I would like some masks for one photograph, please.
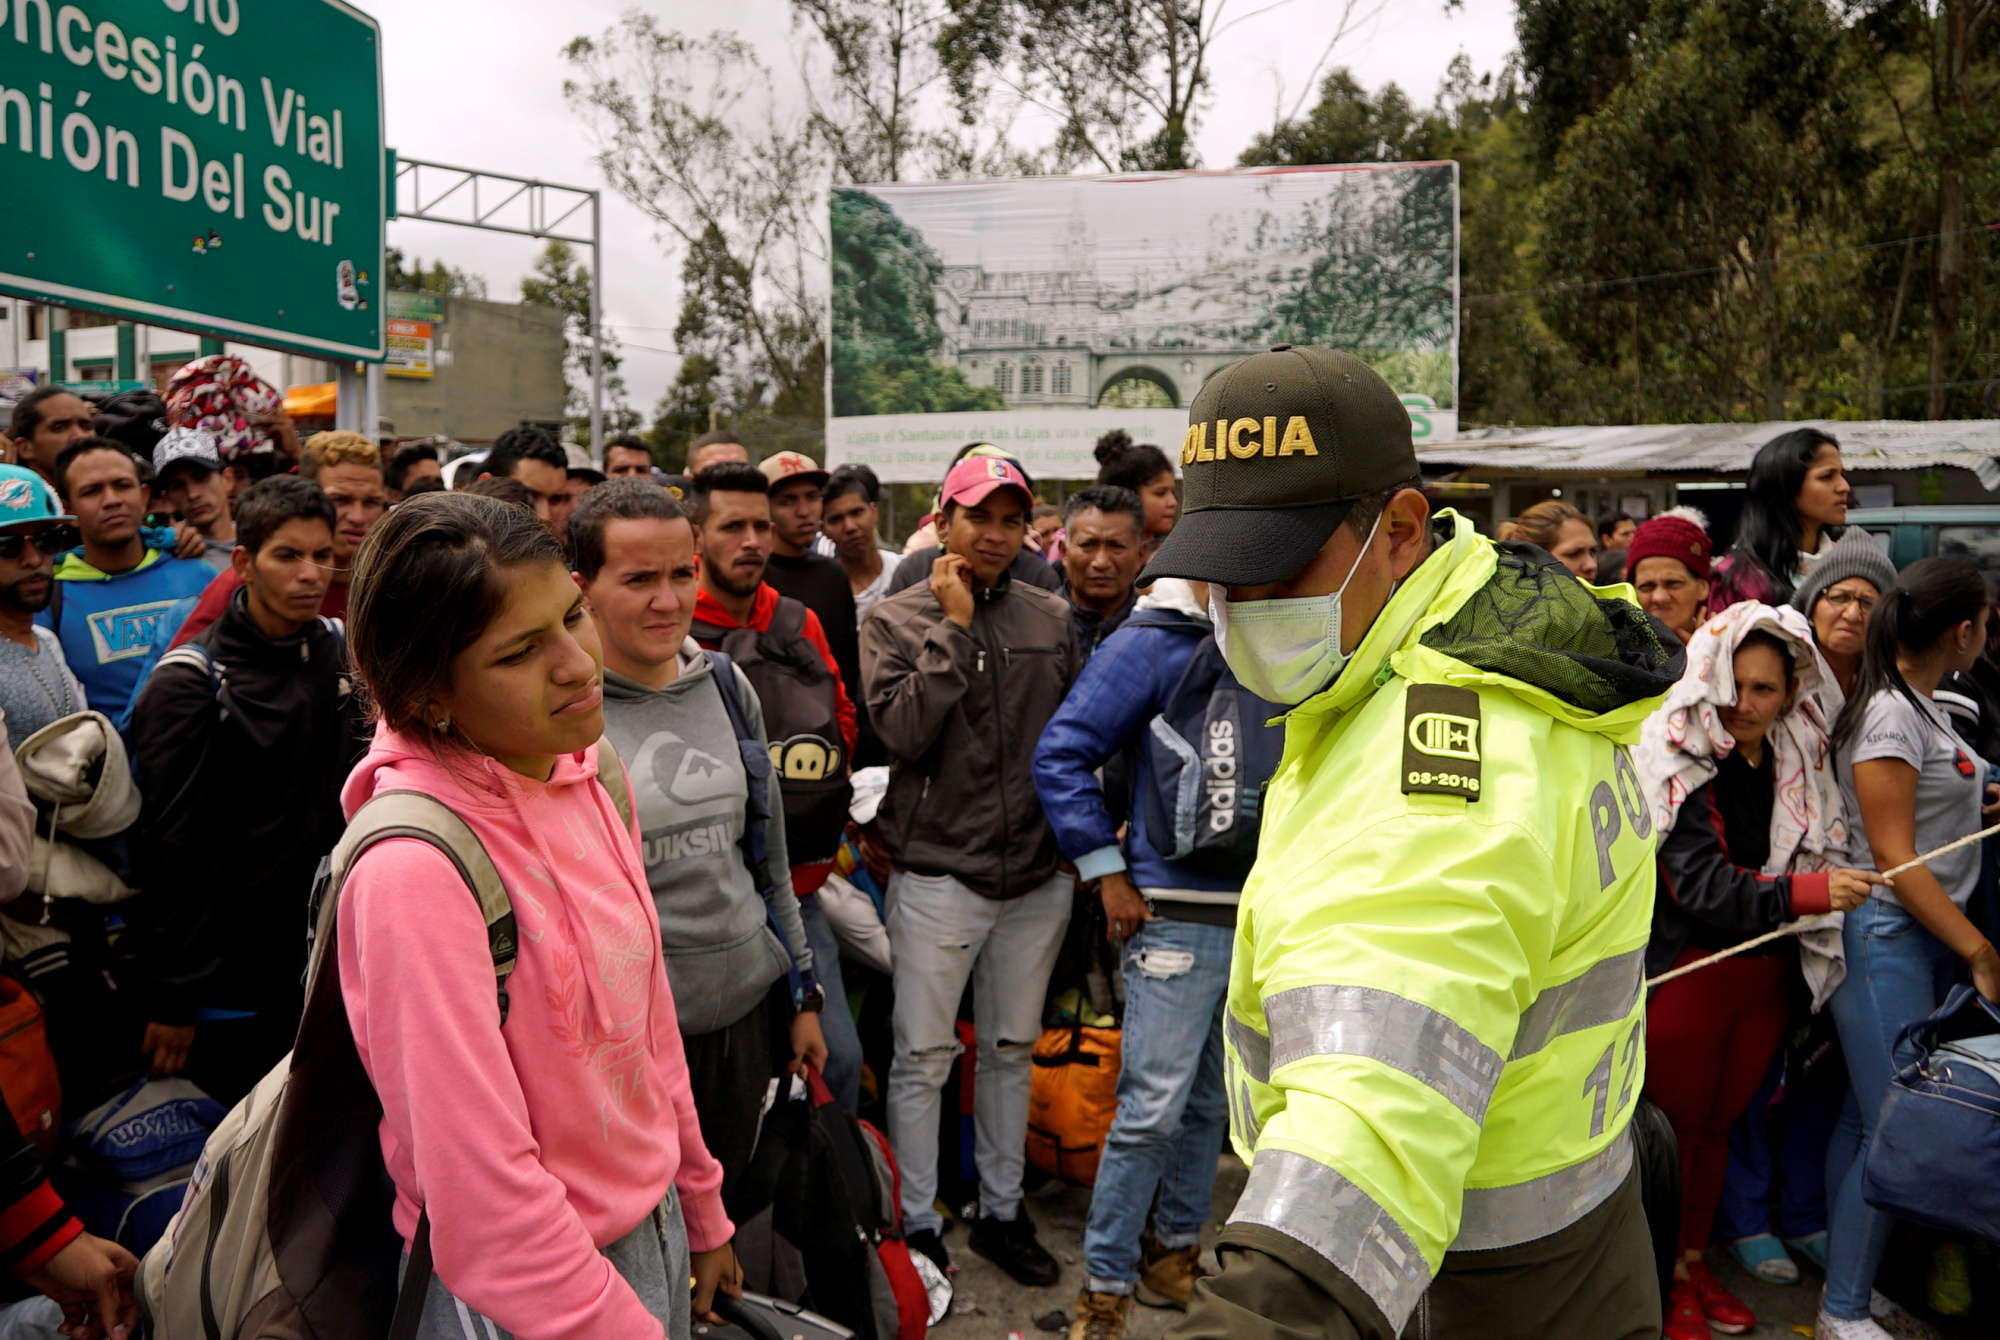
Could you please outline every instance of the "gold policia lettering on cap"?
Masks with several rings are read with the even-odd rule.
[[[1184,439],[1182,457],[1182,465],[1186,466],[1197,461],[1213,461],[1213,455],[1207,448],[1207,421],[1190,424]]]
[[[1214,421],[1214,446],[1210,446],[1209,421],[1202,421],[1190,425],[1183,441],[1182,465],[1258,457],[1285,457],[1297,454],[1316,457],[1319,453],[1309,425],[1303,416],[1293,415],[1288,419],[1281,440],[1278,433],[1276,416]],[[1261,430],[1261,437],[1246,437]]]
[[[1238,459],[1246,459],[1260,453],[1260,443],[1254,439],[1245,444],[1243,437],[1246,432],[1256,432],[1260,426],[1259,420],[1251,418],[1239,418],[1230,425],[1227,444],[1230,455]]]

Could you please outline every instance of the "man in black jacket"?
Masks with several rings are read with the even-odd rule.
[[[226,1106],[240,1099],[291,1046],[301,1014],[307,903],[317,864],[344,830],[339,788],[362,751],[363,739],[340,626],[317,615],[332,561],[334,510],[317,483],[280,475],[254,484],[237,501],[234,569],[244,582],[217,623],[163,657],[140,693],[133,713],[131,745],[145,802],[135,851],[141,891],[129,917],[139,935],[140,999],[148,1024],[143,1045],[159,1075],[182,1071]]]

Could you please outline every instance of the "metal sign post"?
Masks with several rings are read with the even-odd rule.
[[[591,256],[589,327],[591,363],[590,451],[601,465],[603,454],[602,298],[601,200],[599,191],[398,156],[396,160],[396,217],[426,220],[588,246]],[[587,207],[590,220],[587,235],[573,219]]]

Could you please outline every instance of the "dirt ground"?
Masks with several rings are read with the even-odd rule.
[[[1055,1184],[1027,1198],[1026,1207],[1038,1226],[1039,1238],[1064,1266],[1061,1283],[1049,1289],[1033,1289],[1018,1285],[992,1264],[970,1251],[964,1225],[954,1225],[943,1238],[956,1268],[954,1314],[936,1330],[943,1340],[1037,1340],[1039,1318],[1055,1333],[1066,1333],[1083,1277],[1082,1234],[1090,1196],[1089,1190]],[[1822,1279],[1817,1271],[1804,1265],[1802,1283],[1788,1287],[1768,1284],[1742,1271],[1727,1252],[1717,1249],[1709,1257],[1722,1280],[1758,1314],[1759,1326],[1750,1334],[1757,1339],[1811,1335]],[[1242,1188],[1247,1170],[1233,1155],[1224,1154],[1215,1187],[1213,1220],[1203,1236],[1211,1253],[1216,1229],[1226,1218]],[[1984,1319],[1928,1318],[1938,1340],[1989,1340],[2000,1332],[1990,1311]],[[1180,1312],[1133,1306],[1129,1334],[1136,1340],[1164,1340]],[[1906,1289],[1892,1294],[1907,1303],[1921,1303],[1921,1275],[1904,1270]],[[1884,1272],[1893,1292],[1896,1282],[1888,1279],[1895,1261]]]

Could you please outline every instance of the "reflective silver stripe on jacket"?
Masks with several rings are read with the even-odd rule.
[[[1523,1013],[1509,1060],[1525,1057],[1541,1050],[1557,1037],[1628,1018],[1643,989],[1644,947],[1600,962],[1572,981],[1544,989]]]
[[[1243,1022],[1225,1005],[1224,1018],[1226,1038],[1233,1045],[1244,1071],[1260,1083],[1268,1084],[1271,1070],[1270,1061],[1271,1044],[1268,1038]]]
[[[1351,1181],[1331,1167],[1294,1151],[1276,1148],[1258,1152],[1244,1192],[1229,1222],[1255,1224],[1279,1231],[1318,1253],[1360,1287],[1381,1309],[1393,1332],[1400,1333],[1433,1278],[1430,1268],[1413,1241],[1393,1217]]]
[[[1460,1231],[1449,1251],[1480,1251],[1513,1246],[1547,1236],[1570,1226],[1602,1204],[1624,1183],[1633,1165],[1634,1147],[1629,1125],[1611,1145],[1580,1164],[1522,1183],[1502,1187],[1465,1189]]]
[[[1366,1056],[1399,1070],[1440,1093],[1476,1122],[1481,1122],[1504,1066],[1499,1054],[1449,1017],[1425,1005],[1384,990],[1350,985],[1314,985],[1280,992],[1262,1001],[1270,1034],[1268,1064],[1271,1071],[1309,1057],[1328,1055]]]

